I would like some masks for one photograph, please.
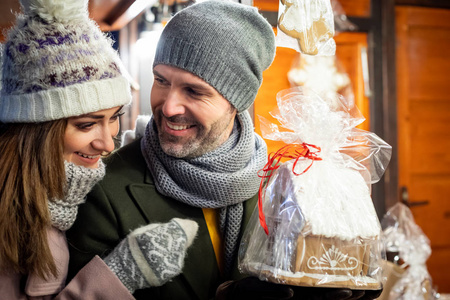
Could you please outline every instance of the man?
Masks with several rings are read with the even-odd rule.
[[[256,8],[231,2],[206,1],[191,6],[177,13],[166,26],[160,37],[153,65],[154,79],[151,95],[152,117],[147,126],[143,137],[123,147],[107,160],[107,176],[89,195],[86,204],[81,207],[77,221],[67,234],[71,250],[70,274],[74,274],[94,255],[106,256],[131,230],[149,223],[165,223],[173,218],[190,219],[199,223],[197,237],[187,252],[182,274],[160,287],[153,287],[149,283],[154,276],[164,274],[164,268],[152,265],[154,257],[143,250],[137,259],[132,253],[122,261],[130,264],[129,272],[143,284],[133,295],[138,299],[213,299],[218,286],[226,279],[239,278],[236,259],[240,236],[256,204],[260,179],[257,174],[267,161],[266,143],[253,131],[253,123],[247,110],[253,102],[262,81],[262,72],[270,66],[275,54],[275,40],[272,26],[258,13]],[[293,297],[293,288],[266,283],[253,278],[227,282],[218,289],[217,298],[237,299],[239,294],[261,298],[261,289],[274,291],[274,299]]]

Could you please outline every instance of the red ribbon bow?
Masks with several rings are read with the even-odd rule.
[[[322,158],[318,157],[318,154],[321,150],[321,148],[317,146],[305,143],[300,144],[289,144],[279,149],[277,152],[269,154],[268,161],[261,171],[263,171],[263,175],[257,175],[262,178],[259,189],[258,197],[259,217],[260,223],[264,230],[268,236],[268,228],[266,223],[262,205],[262,201],[265,195],[265,191],[264,184],[266,181],[268,183],[275,170],[281,166],[281,159],[286,158],[295,159],[292,167],[292,171],[294,175],[298,176],[308,171],[312,165],[315,160],[322,160]],[[300,173],[295,173],[295,168],[298,161],[300,158],[310,159],[311,161],[310,165],[304,170]],[[311,151],[310,148],[316,149],[315,151]]]

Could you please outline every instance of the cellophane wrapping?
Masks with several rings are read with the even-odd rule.
[[[381,227],[370,196],[370,185],[379,180],[386,168],[391,156],[391,147],[376,135],[356,128],[364,119],[359,111],[342,97],[323,98],[311,90],[296,87],[277,93],[278,109],[271,114],[281,123],[281,127],[261,117],[262,135],[267,139],[283,141],[288,145],[280,149],[293,149],[297,151],[284,151],[286,160],[278,160],[270,155],[267,166],[271,171],[263,173],[259,202],[244,233],[239,250],[239,267],[241,272],[259,277],[259,279],[277,283],[302,286],[345,287],[356,289],[380,289],[382,280],[381,261],[383,257],[381,239]]]
[[[393,253],[394,263],[398,264],[402,268],[406,269],[402,276],[391,289],[388,299],[393,300],[424,300],[437,299],[437,292],[433,286],[431,277],[427,269],[426,262],[431,254],[431,248],[429,239],[415,222],[412,212],[405,204],[399,202],[390,208],[383,218],[381,222],[383,233],[383,238],[387,253]]]
[[[278,27],[276,40],[277,46],[286,47],[291,48],[303,54],[312,55],[318,55],[331,56],[335,54],[336,48],[336,44],[333,38],[335,33],[333,8],[329,0],[280,0],[279,4],[278,21]]]

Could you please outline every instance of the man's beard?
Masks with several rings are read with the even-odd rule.
[[[227,130],[233,116],[233,114],[227,114],[211,125],[209,132],[203,125],[190,121],[183,117],[177,116],[166,118],[169,122],[191,124],[195,124],[196,128],[196,135],[190,138],[182,144],[179,144],[183,139],[179,137],[167,134],[160,130],[163,117],[161,112],[159,111],[155,117],[158,131],[158,135],[161,147],[166,154],[178,158],[184,158],[189,159],[199,157],[206,153],[214,150],[227,140],[229,136]],[[227,134],[226,137],[223,135]]]

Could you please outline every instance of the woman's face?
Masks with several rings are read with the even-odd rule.
[[[123,114],[120,107],[116,107],[75,117],[69,118],[64,137],[64,159],[75,164],[90,168],[97,168],[99,160],[102,154],[108,153],[114,151],[114,142],[113,138],[118,134],[119,128],[119,116]]]

